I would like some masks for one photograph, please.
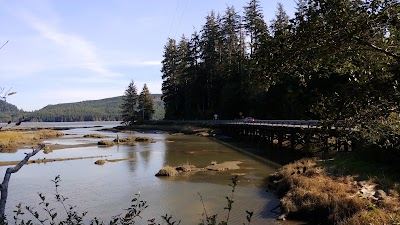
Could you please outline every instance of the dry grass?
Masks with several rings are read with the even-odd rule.
[[[43,149],[43,153],[46,154],[48,154],[54,151],[49,147],[47,146]]]
[[[107,138],[107,136],[100,134],[88,134],[83,136],[85,138]]]
[[[345,178],[333,179],[325,174],[324,170],[318,166],[315,160],[307,159],[309,160],[301,160],[285,166],[279,171],[271,177],[271,184],[281,198],[281,208],[283,215],[295,217],[302,219],[312,220],[312,222],[327,224],[336,224],[337,222],[350,217],[364,209],[369,202],[365,199],[361,198],[357,195],[358,190],[351,178]]]
[[[40,164],[41,163],[46,163],[57,162],[75,160],[87,159],[96,158],[102,158],[107,156],[88,156],[86,157],[81,157],[63,158],[42,158],[31,160],[29,160],[26,164],[36,163]],[[0,162],[0,166],[5,166],[16,165],[21,161],[3,161],[5,162]]]
[[[178,172],[175,167],[168,166],[164,166],[156,175],[157,176],[175,176],[179,173]]]
[[[103,146],[113,146],[114,144],[114,142],[107,140],[100,140],[99,142],[98,140],[98,145]]]
[[[153,139],[149,137],[137,136],[130,136],[132,137],[123,138],[115,139],[114,142],[125,143],[144,142],[152,142],[153,140]]]
[[[38,131],[32,132],[28,132],[8,131],[0,132],[0,151],[3,152],[15,152],[16,148],[27,146],[31,146],[36,144],[40,142],[40,140],[54,138],[64,135],[62,132],[60,132],[52,130],[40,130]]]
[[[281,218],[289,217],[303,219],[315,224],[334,224],[347,225],[376,224],[400,224],[400,202],[398,190],[394,190],[397,186],[395,185],[393,190],[381,190],[383,186],[363,180],[358,182],[354,176],[337,176],[337,174],[332,172],[332,168],[323,168],[318,165],[322,164],[313,159],[304,159],[284,166],[276,173],[270,177],[270,187],[275,190],[278,195],[281,199]]]
[[[184,164],[182,165],[181,165],[175,168],[178,172],[188,172],[195,171],[197,169],[194,165],[188,164]]]
[[[197,168],[196,166],[192,165],[188,162],[179,166],[175,167],[169,166],[165,166],[161,169],[159,171],[156,175],[157,176],[175,176],[179,174],[180,173],[188,172],[209,171],[217,171],[232,170],[241,168],[237,165],[243,162],[239,161],[228,161],[218,164],[216,163],[203,168]]]
[[[338,224],[341,225],[363,225],[368,224],[375,225],[382,224],[395,225],[400,224],[400,213],[398,212],[391,212],[384,209],[372,209],[370,210],[364,210],[343,221]]]
[[[217,171],[230,170],[240,169],[241,168],[237,165],[243,162],[239,161],[226,161],[228,162],[223,162],[218,164],[218,163],[215,162],[215,163],[206,167],[205,168],[205,169],[213,171]]]
[[[104,165],[106,161],[104,160],[97,160],[97,162],[96,160],[94,164],[99,165]]]
[[[47,139],[56,138],[64,135],[64,133],[58,131],[52,130],[41,130],[33,132],[34,136],[34,137],[36,140]]]

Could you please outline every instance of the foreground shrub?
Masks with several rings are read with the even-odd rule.
[[[43,210],[39,212],[30,206],[23,207],[21,203],[17,205],[14,211],[13,222],[9,221],[5,218],[0,218],[0,225],[6,225],[10,224],[19,225],[32,225],[36,222],[42,225],[56,225],[54,224],[66,225],[85,224],[87,212],[76,212],[76,206],[67,206],[67,198],[60,194],[58,190],[61,181],[60,176],[56,176],[56,178],[52,181],[55,185],[55,194],[56,202],[60,204],[64,212],[57,212],[52,207],[46,196],[39,192],[38,194],[41,200],[39,204]],[[146,201],[142,200],[140,192],[132,199],[130,207],[124,210],[124,213],[113,217],[111,219],[108,223],[96,218],[90,220],[90,225],[103,225],[107,224],[112,225],[124,225],[135,224],[138,219],[143,220],[141,215],[145,209],[149,207]],[[230,196],[226,196],[227,204],[223,209],[227,211],[226,218],[217,223],[218,214],[210,214],[206,208],[202,197],[199,192],[200,200],[203,206],[203,212],[199,225],[229,225],[230,214],[233,207],[235,189],[238,183],[238,177],[236,176],[230,179],[232,184],[228,185],[232,188]],[[167,214],[160,216],[163,222],[162,224],[173,225],[177,225],[181,223],[181,221],[175,221],[171,215]],[[246,210],[246,217],[247,225],[251,223],[253,212]],[[155,217],[147,220],[147,225],[157,225]],[[20,219],[23,214],[31,215],[33,220],[29,219],[30,220]],[[63,214],[65,214],[66,218],[61,218]]]

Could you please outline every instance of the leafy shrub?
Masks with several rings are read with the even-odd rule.
[[[21,203],[17,205],[11,222],[5,218],[0,219],[0,225],[11,225],[11,223],[15,225],[32,225],[36,223],[43,225],[81,225],[85,224],[87,212],[79,212],[76,210],[76,206],[67,205],[67,198],[60,194],[58,188],[60,185],[61,179],[59,175],[52,181],[55,186],[55,194],[56,202],[59,203],[66,216],[62,218],[61,212],[56,212],[54,207],[50,203],[45,195],[38,193],[41,200],[39,204],[45,213],[37,211],[32,207],[28,206],[23,207]],[[114,216],[107,223],[97,218],[96,217],[90,220],[90,225],[128,225],[135,224],[138,219],[144,220],[141,216],[144,210],[149,207],[146,201],[142,200],[139,191],[132,200],[130,206],[126,209],[124,209],[124,213]],[[228,212],[224,219],[217,223],[218,214],[209,214],[206,209],[201,195],[199,192],[200,200],[203,205],[203,212],[200,224],[198,225],[225,225],[229,224],[230,213],[233,206],[235,189],[238,182],[238,176],[231,178],[231,195],[226,197],[227,201],[227,205],[224,209]],[[169,225],[178,225],[182,221],[177,221],[170,215],[166,214],[161,216],[162,221]],[[251,223],[253,212],[246,210],[246,217],[247,225]],[[148,225],[160,225],[155,218],[146,220]],[[33,218],[27,220],[20,217],[25,214],[29,215]]]

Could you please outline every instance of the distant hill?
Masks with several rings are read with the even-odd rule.
[[[122,96],[117,97],[109,98],[98,100],[92,100],[73,103],[66,103],[53,105],[49,105],[39,110],[32,112],[29,116],[33,118],[33,120],[37,121],[48,122],[63,122],[86,121],[117,121],[121,120],[120,111],[120,106],[122,103]],[[161,94],[153,94],[154,104],[156,112],[152,119],[158,120],[164,118],[164,105],[161,99]]]
[[[13,118],[19,118],[19,117],[23,112],[23,111],[18,109],[17,106],[14,105],[2,100],[0,100],[0,122],[7,122],[13,120]]]
[[[17,113],[22,111],[18,109],[17,106],[14,105],[7,102],[3,100],[0,100],[0,113]]]

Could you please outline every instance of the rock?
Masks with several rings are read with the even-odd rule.
[[[286,214],[282,214],[276,219],[284,221],[286,220]]]
[[[378,199],[378,200],[382,200],[386,198],[387,198],[387,196],[386,192],[380,189],[376,191],[374,195],[374,197]]]
[[[98,160],[93,164],[100,165],[104,165],[105,164],[105,160]]]

